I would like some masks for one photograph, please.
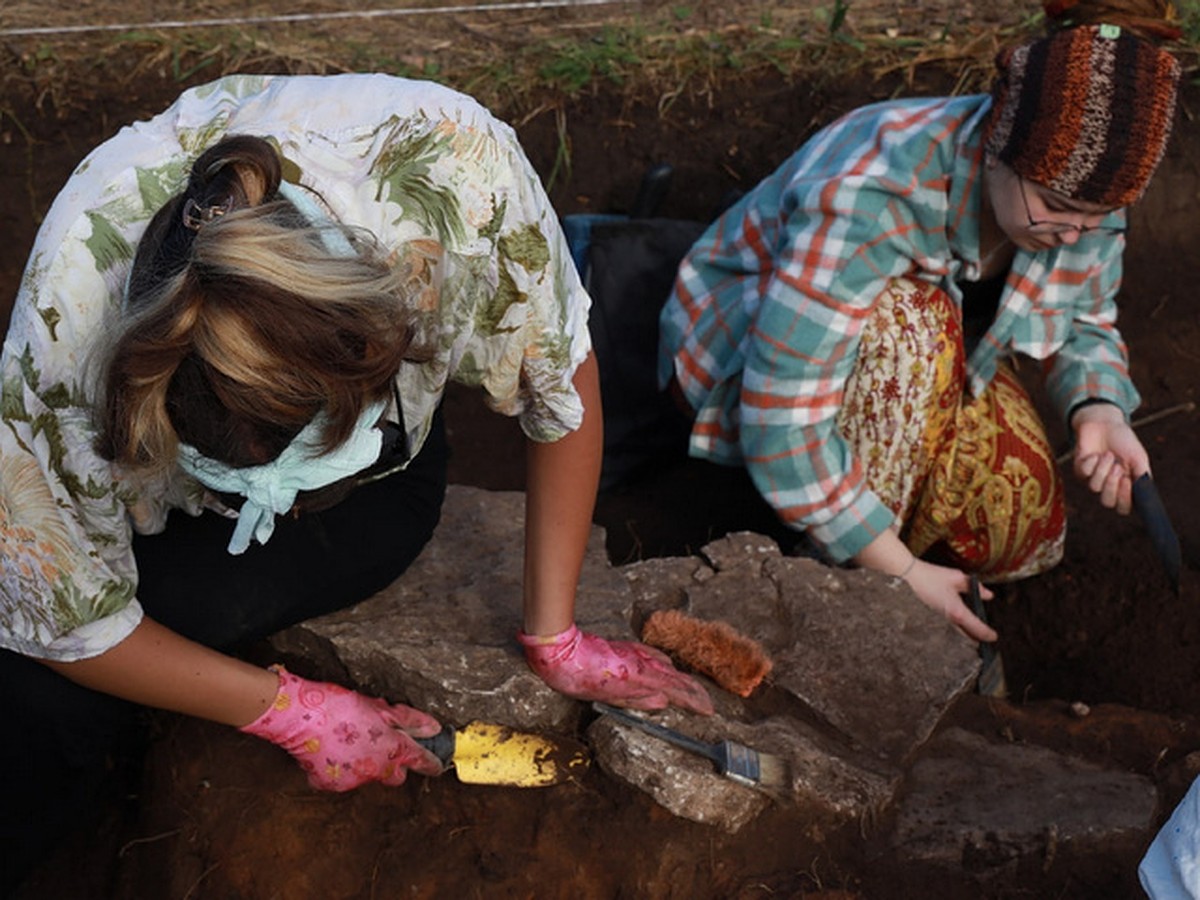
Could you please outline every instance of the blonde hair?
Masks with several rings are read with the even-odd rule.
[[[337,226],[355,252],[346,256],[327,249],[321,229],[310,224],[291,203],[277,196],[282,166],[274,147],[260,138],[239,136],[224,139],[196,160],[186,189],[156,213],[138,247],[130,280],[127,313],[104,366],[102,407],[97,450],[108,459],[140,467],[162,467],[173,459],[180,440],[233,466],[260,464],[274,458],[318,411],[325,413],[324,449],[331,449],[346,439],[366,404],[388,397],[397,370],[405,359],[421,359],[399,278],[370,234]]]

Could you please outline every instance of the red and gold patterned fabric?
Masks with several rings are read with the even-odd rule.
[[[868,483],[902,525],[902,537],[913,552],[1002,582],[1048,570],[1060,560],[1065,536],[1065,503],[1053,453],[1033,404],[1008,364],[1002,363],[989,387],[977,399],[966,395],[961,318],[955,303],[937,287],[919,281],[895,280],[888,285],[865,328],[854,373],[849,380],[838,424],[866,470]]]

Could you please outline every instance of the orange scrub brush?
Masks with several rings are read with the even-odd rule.
[[[654,611],[647,619],[642,631],[642,639],[645,643],[665,651],[695,670],[709,676],[723,688],[742,697],[748,697],[772,669],[772,662],[757,642],[739,633],[725,622],[700,620],[675,609]]]

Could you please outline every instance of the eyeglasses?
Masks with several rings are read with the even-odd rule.
[[[1126,232],[1126,227],[1105,226],[1101,225],[1093,226],[1071,223],[1042,220],[1037,220],[1032,216],[1025,189],[1025,180],[1022,175],[1017,175],[1020,192],[1026,213],[1029,232],[1033,234],[1059,235],[1074,231],[1081,235],[1088,234],[1113,235],[1122,234]]]

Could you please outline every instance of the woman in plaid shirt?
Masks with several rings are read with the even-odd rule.
[[[1148,455],[1127,422],[1140,400],[1129,378],[1125,348],[1115,325],[1127,206],[1141,196],[1163,153],[1172,122],[1180,65],[1154,41],[1176,33],[1153,0],[1144,17],[1081,5],[1049,10],[1065,27],[1001,54],[991,95],[886,102],[856,110],[824,129],[717,221],[688,253],[661,319],[660,383],[686,403],[695,419],[689,448],[694,456],[744,467],[782,520],[805,533],[834,563],[852,562],[904,579],[921,599],[978,641],[997,637],[962,601],[970,571],[995,582],[1044,571],[1060,560],[1065,531],[1063,495],[1043,427],[1008,360],[1018,352],[1044,361],[1050,398],[1075,436],[1074,469],[1106,506],[1129,512],[1132,479],[1149,469]]]

